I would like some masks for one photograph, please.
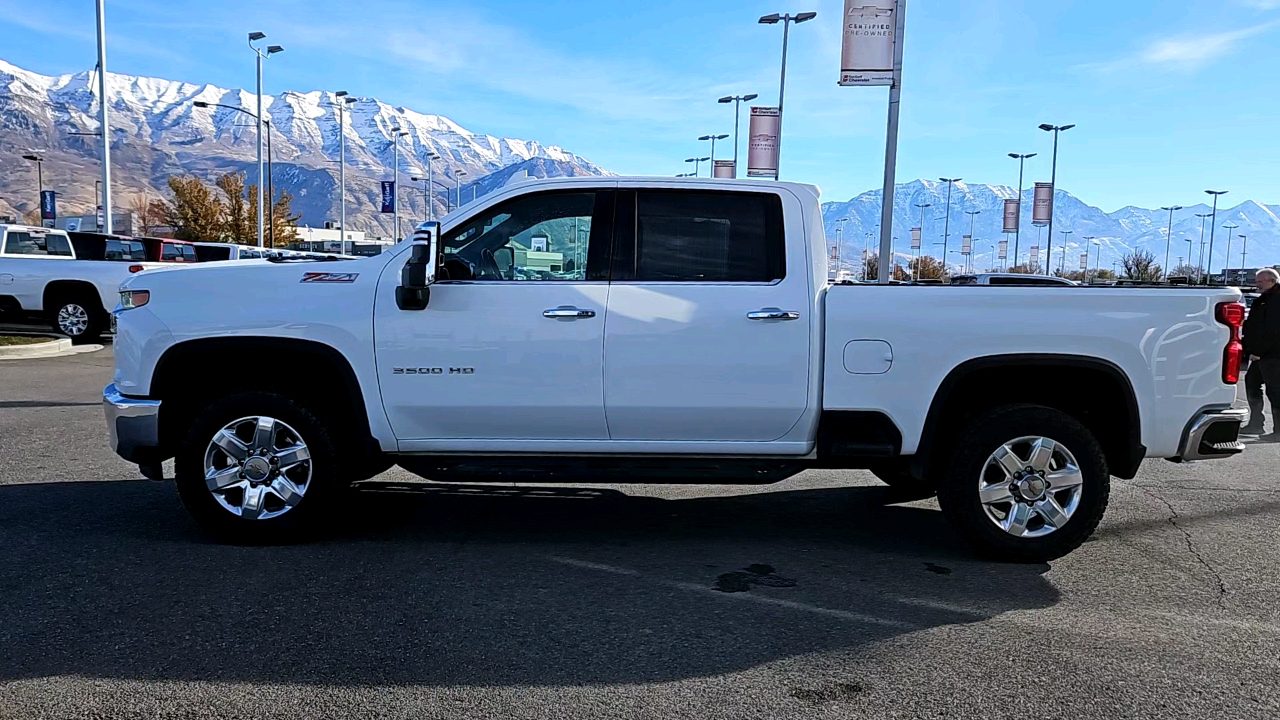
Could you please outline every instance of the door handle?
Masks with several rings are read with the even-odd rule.
[[[749,312],[746,317],[751,320],[795,320],[800,318],[800,313],[796,311],[786,311],[776,308],[765,308],[760,310]]]
[[[581,309],[570,306],[562,306],[557,308],[546,310],[542,312],[543,317],[551,319],[579,319],[594,318],[596,314],[595,310],[585,309]]]

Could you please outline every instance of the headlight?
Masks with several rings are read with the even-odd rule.
[[[120,304],[122,309],[132,309],[144,306],[149,302],[150,294],[148,290],[128,290],[120,292]]]

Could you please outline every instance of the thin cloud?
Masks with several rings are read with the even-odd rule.
[[[1151,41],[1135,53],[1113,61],[1080,65],[1080,69],[1111,72],[1139,67],[1160,67],[1172,69],[1192,70],[1197,69],[1236,51],[1242,41],[1269,31],[1280,23],[1275,21],[1247,28],[1213,33],[1177,35]],[[1260,0],[1264,2],[1271,2],[1280,8],[1280,0]]]

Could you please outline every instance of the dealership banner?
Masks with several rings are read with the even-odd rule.
[[[845,0],[844,7],[840,86],[861,86],[892,85],[894,77],[894,63],[898,6],[897,0]]]
[[[1033,245],[1030,249],[1029,263],[1031,267],[1037,266],[1039,262],[1039,247]]]
[[[1033,210],[1033,225],[1047,225],[1051,223],[1053,211],[1053,201],[1054,189],[1052,183],[1037,182],[1034,189]]]
[[[55,191],[49,190],[40,190],[40,216],[42,220],[53,220],[57,218],[56,209],[56,199]]]
[[[778,107],[762,107],[752,106],[750,110],[748,160],[747,176],[752,177],[763,177],[776,178],[778,171],[778,159],[780,123],[781,120]]]
[[[911,249],[916,250],[921,249],[921,240],[922,228],[918,227],[911,227]]]
[[[967,234],[962,235],[962,247],[961,254],[972,254],[972,236]]]
[[[1080,254],[1080,270],[1087,270],[1088,266],[1088,253],[1087,252]]]
[[[733,160],[714,160],[712,177],[717,178],[736,178],[736,162]]]
[[[1008,233],[1018,232],[1020,219],[1020,199],[1005,199],[1003,213],[1003,232]]]
[[[1003,260],[1007,259],[1008,244],[1008,240],[1000,240],[998,247],[998,255],[999,259]]]
[[[395,181],[381,181],[381,213],[396,213],[396,202]]]

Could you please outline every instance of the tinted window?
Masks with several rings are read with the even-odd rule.
[[[182,251],[178,245],[173,243],[162,243],[161,261],[179,261],[183,260],[183,255]]]
[[[27,232],[11,232],[6,234],[4,253],[14,255],[51,256],[72,256],[70,244],[66,236],[59,234],[34,234]]]
[[[783,278],[785,274],[781,200],[776,195],[734,193],[661,191],[641,191],[637,193],[635,221],[634,279],[640,281],[736,282],[767,282]]]
[[[104,259],[115,261],[145,261],[145,250],[143,244],[137,241],[117,240],[107,240],[105,244]]]
[[[609,240],[608,233],[601,236],[600,225],[594,222],[598,193],[590,192],[546,193],[520,197],[486,210],[443,238],[440,279],[456,280],[557,281],[579,281],[603,278],[604,270],[588,274],[589,256],[594,257],[596,266],[603,268]]]
[[[179,245],[183,259],[190,262],[197,262],[198,258],[193,245]]]

